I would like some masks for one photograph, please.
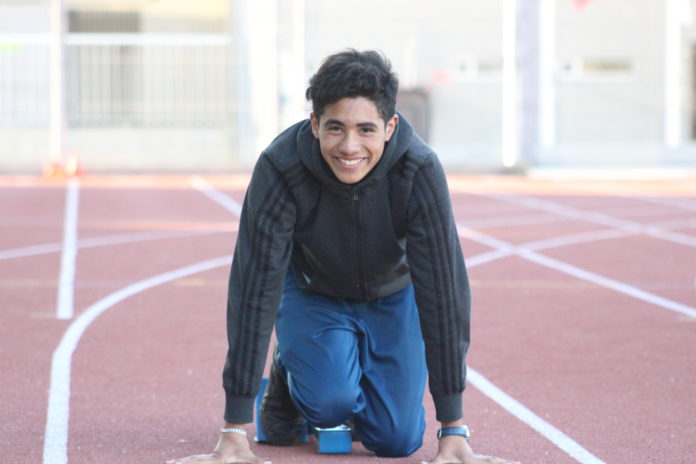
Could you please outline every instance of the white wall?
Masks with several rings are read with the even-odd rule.
[[[555,145],[546,149],[538,149],[535,157],[538,164],[568,167],[624,167],[696,164],[696,153],[690,133],[691,103],[691,52],[693,33],[686,28],[683,55],[685,72],[679,85],[685,102],[680,117],[686,136],[677,149],[665,148],[664,124],[665,112],[665,0],[593,0],[579,10],[570,0],[552,0],[555,11],[554,73],[552,80],[554,87]],[[473,0],[456,1],[436,0],[425,2],[386,0],[379,2],[360,0],[343,5],[319,0],[306,0],[307,72],[314,72],[323,56],[346,47],[381,49],[390,57],[404,85],[424,86],[431,94],[431,144],[450,169],[496,169],[500,167],[501,111],[501,78],[497,70],[475,73],[476,64],[501,62],[502,0],[484,2]],[[631,69],[625,73],[579,72],[583,60],[630,63]],[[433,73],[450,76],[443,83],[433,79]],[[461,73],[462,62],[469,64]]]
[[[447,165],[488,168],[499,165],[501,91],[499,70],[477,77],[468,76],[460,70],[460,64],[476,59],[499,62],[501,55],[501,3],[496,1],[487,2],[434,0],[426,2],[407,2],[396,0],[371,1],[359,0],[343,4],[318,0],[306,0],[306,40],[307,74],[311,75],[318,67],[325,56],[346,48],[381,50],[388,56],[400,78],[402,88],[421,87],[429,91],[431,99],[430,143]]]
[[[428,2],[405,0],[358,0],[343,3],[318,0],[304,0],[304,17],[299,19],[291,13],[302,0],[275,0],[264,0],[277,6],[278,31],[272,33],[273,21],[263,21],[264,41],[258,39],[253,11],[239,7],[257,3],[252,0],[230,0],[229,18],[223,18],[237,35],[230,52],[234,56],[231,74],[236,122],[220,130],[174,129],[167,131],[112,128],[69,130],[66,141],[69,150],[82,150],[97,168],[151,169],[158,164],[179,169],[247,169],[280,127],[310,110],[307,103],[301,111],[305,82],[327,55],[345,48],[380,49],[391,59],[404,88],[424,88],[430,96],[430,143],[451,170],[488,171],[501,169],[502,81],[501,75],[503,2],[512,0],[432,0]],[[539,166],[582,167],[696,166],[696,148],[691,131],[693,104],[691,51],[696,40],[694,25],[685,26],[681,50],[680,103],[679,121],[683,138],[675,148],[665,146],[665,0],[593,0],[580,11],[568,0],[550,0],[554,7],[553,94],[554,144],[533,154]],[[6,45],[11,34],[45,34],[48,30],[48,2],[0,2],[0,69],[11,64],[26,51]],[[47,144],[46,131],[47,117],[30,127],[0,127],[0,170],[33,167]],[[613,75],[580,71],[583,60],[625,61],[631,64],[630,72]],[[0,72],[0,99],[6,103],[21,98],[18,82],[26,89],[29,80],[12,77],[12,95],[7,98],[7,73]],[[298,37],[296,25],[304,22],[304,55],[287,41]],[[292,64],[297,59],[304,63],[304,84],[301,70]],[[290,94],[296,92],[301,96],[288,103]],[[192,153],[187,165],[185,153]],[[532,113],[540,108],[526,107]]]

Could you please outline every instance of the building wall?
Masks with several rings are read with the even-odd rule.
[[[655,166],[669,164],[696,164],[696,153],[691,140],[691,75],[685,71],[680,84],[684,100],[681,117],[685,137],[678,148],[665,148],[665,0],[642,0],[638,5],[634,0],[591,1],[580,9],[570,0],[551,0],[554,13],[553,87],[555,123],[552,146],[533,145],[527,162],[535,166],[592,167]],[[489,2],[432,0],[428,2],[407,3],[391,0],[377,2],[359,1],[344,9],[320,0],[306,0],[307,72],[313,72],[323,56],[346,47],[381,49],[390,57],[404,85],[426,88],[431,104],[431,144],[450,168],[463,170],[500,168],[502,127],[502,1]],[[537,12],[542,0],[520,0],[519,21],[530,21],[523,8]],[[525,54],[524,41],[534,42],[535,37],[519,35],[518,66],[524,69],[524,60],[536,58]],[[692,36],[685,27],[684,66],[690,72]],[[519,119],[540,117],[533,101]],[[536,122],[518,121],[521,130],[536,131],[540,124]],[[527,139],[539,140],[537,134],[525,134]],[[531,92],[544,93],[541,87]]]
[[[261,150],[280,129],[309,113],[309,105],[302,100],[307,80],[328,54],[348,47],[381,50],[391,59],[405,93],[402,105],[451,171],[496,171],[502,168],[503,106],[511,102],[503,100],[503,0],[483,2],[477,0],[413,2],[401,0],[356,0],[347,5],[317,0],[164,0],[160,1],[68,0],[67,4],[76,11],[137,12],[142,32],[126,38],[144,43],[100,45],[76,43],[88,36],[76,33],[69,36],[69,60],[86,60],[67,84],[70,96],[82,91],[80,99],[70,101],[66,149],[79,152],[95,170],[181,169],[204,170],[250,168]],[[571,0],[518,0],[518,89],[522,91],[517,112],[521,145],[519,164],[523,167],[586,167],[695,166],[693,79],[694,24],[684,24],[680,45],[679,112],[681,139],[668,145],[665,124],[667,101],[665,5],[679,0],[592,0],[581,9]],[[48,115],[48,1],[0,1],[0,170],[31,169],[46,154]],[[537,66],[545,42],[538,31],[537,15],[543,4],[554,7],[550,81]],[[223,53],[200,53],[189,47],[207,47],[206,40]],[[552,105],[544,107],[540,99],[549,97]],[[85,97],[88,83],[94,94]],[[172,40],[158,45],[151,41]]]
[[[646,0],[637,8],[628,1],[594,2],[581,11],[574,10],[569,1],[558,3],[556,56],[559,67],[557,81],[557,146],[541,160],[546,163],[564,165],[606,165],[627,166],[660,164],[664,134],[663,130],[664,106],[664,2],[660,0]]]
[[[423,88],[428,92],[431,111],[429,142],[449,166],[489,168],[498,167],[501,131],[501,88],[500,84],[501,34],[501,2],[457,2],[442,0],[407,3],[396,0],[373,1],[357,0],[348,8],[336,8],[334,3],[317,0],[306,0],[306,34],[307,74],[311,74],[326,55],[345,48],[376,49],[383,51],[390,59],[400,78],[402,88]],[[477,70],[479,64],[485,65],[485,69]]]
[[[131,28],[132,24],[148,27],[153,17],[166,24],[166,17],[132,8],[138,4],[129,2],[130,9],[96,9],[96,3],[83,2],[93,9],[81,4],[72,13],[72,31],[66,35],[65,63],[66,71],[66,125],[64,146],[66,154],[77,154],[91,172],[109,170],[137,171],[168,170],[229,170],[237,165],[233,58],[231,54],[230,37],[226,34],[183,34],[178,27],[180,20],[172,20],[168,34],[141,34]],[[0,137],[0,172],[37,172],[49,158],[49,11],[47,2],[32,4],[0,5]],[[187,25],[189,30],[211,22],[203,15]],[[122,24],[112,19],[130,19],[133,13],[143,13],[144,21],[127,21]],[[214,18],[213,23],[226,23],[227,18]],[[75,13],[86,13],[79,20],[75,21]]]

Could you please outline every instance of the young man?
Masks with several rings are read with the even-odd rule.
[[[425,427],[423,399],[427,377],[440,426],[438,451],[432,463],[508,463],[501,459],[474,455],[468,444],[468,430],[462,422],[462,394],[465,384],[465,356],[469,342],[470,298],[468,280],[454,220],[444,172],[435,154],[394,111],[398,82],[387,60],[377,52],[351,50],[329,56],[311,80],[306,94],[314,107],[309,119],[291,127],[277,137],[259,158],[246,194],[229,284],[227,328],[229,347],[222,379],[226,395],[225,424],[214,454],[187,457],[170,463],[262,463],[251,451],[244,426],[253,420],[253,408],[274,324],[278,343],[259,418],[272,445],[292,445],[298,440],[303,419],[318,427],[333,427],[350,421],[363,445],[379,456],[408,456],[421,446]]]

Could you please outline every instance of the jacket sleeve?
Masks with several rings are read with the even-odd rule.
[[[462,417],[462,393],[465,387],[466,369],[465,358],[470,338],[470,309],[471,303],[469,283],[454,218],[446,179],[443,168],[436,157],[432,155],[415,175],[407,212],[407,230],[406,248],[425,345],[430,389],[435,405],[437,420],[442,422],[453,421]]]
[[[262,155],[256,165],[244,200],[239,229],[228,285],[227,321],[228,350],[223,373],[223,385],[226,396],[224,416],[226,421],[234,423],[247,423],[253,421],[253,407],[263,370],[291,253],[295,211],[294,200],[287,186],[266,156]]]

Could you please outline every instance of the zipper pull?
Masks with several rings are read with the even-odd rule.
[[[353,192],[353,199],[354,201],[358,201],[359,199],[359,197],[357,189],[354,189]]]

